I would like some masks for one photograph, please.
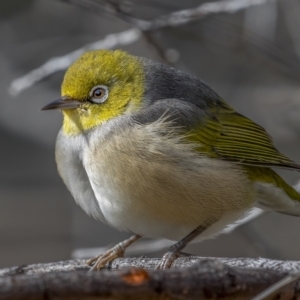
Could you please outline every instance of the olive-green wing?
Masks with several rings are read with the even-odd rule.
[[[300,166],[278,151],[274,146],[271,138],[263,128],[244,116],[236,112],[224,102],[219,101],[218,105],[210,108],[209,116],[197,129],[192,131],[191,139],[203,145],[198,150],[203,151],[212,157],[218,157],[227,160],[233,161],[242,164],[265,167],[278,167],[294,169],[300,169]]]

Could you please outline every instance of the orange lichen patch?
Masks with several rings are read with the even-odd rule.
[[[121,276],[123,280],[129,284],[136,285],[142,284],[150,279],[150,277],[147,271],[143,269],[139,269],[131,268],[128,273],[124,274]]]

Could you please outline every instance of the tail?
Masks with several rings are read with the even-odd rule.
[[[251,179],[254,183],[254,187],[256,192],[257,200],[256,206],[265,210],[271,210],[279,212],[285,214],[296,216],[300,216],[300,183],[299,183],[293,187],[288,184],[276,173],[272,169],[268,168],[250,167],[248,171]]]

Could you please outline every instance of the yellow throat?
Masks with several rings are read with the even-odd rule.
[[[99,125],[108,120],[130,111],[138,109],[142,105],[142,101],[144,92],[144,72],[142,64],[137,58],[122,51],[97,50],[85,53],[74,64],[70,66],[66,73],[63,81],[61,90],[62,96],[83,102],[78,108],[63,110],[63,130],[65,134],[71,135],[75,135]],[[93,103],[89,101],[91,88],[100,85],[105,85],[108,89],[108,95],[107,100],[103,103]]]

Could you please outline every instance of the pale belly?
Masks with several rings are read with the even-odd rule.
[[[180,169],[160,174],[158,179],[159,170],[154,171],[148,168],[147,163],[139,167],[135,165],[127,165],[125,170],[118,170],[118,176],[111,176],[110,172],[105,172],[101,174],[99,169],[95,170],[86,165],[86,169],[90,180],[91,186],[103,216],[108,224],[120,230],[128,231],[145,237],[156,238],[165,238],[171,240],[180,240],[199,226],[208,227],[195,241],[213,236],[222,231],[226,226],[243,217],[249,209],[253,208],[253,198],[248,185],[241,188],[236,188],[230,179],[218,180],[219,167],[214,171],[213,166],[204,161],[202,167],[203,174],[196,179],[191,179],[196,175],[192,172],[184,175]],[[180,179],[181,175],[187,177]],[[108,166],[102,168],[106,170]]]
[[[254,205],[255,197],[253,187],[242,168],[229,162],[222,161],[200,156],[192,150],[189,144],[181,144],[179,139],[153,135],[153,128],[142,128],[142,132],[133,132],[139,128],[130,128],[129,132],[124,131],[105,140],[95,134],[88,139],[88,145],[84,145],[85,141],[78,138],[68,139],[68,143],[72,142],[74,147],[64,147],[66,138],[62,136],[62,143],[58,138],[57,157],[60,174],[78,204],[90,215],[120,230],[128,231],[146,237],[179,240],[201,225],[208,228],[199,236],[198,240],[212,236],[219,232],[227,225],[242,217]]]
[[[156,218],[154,214],[149,214],[149,209],[147,205],[135,204],[135,201],[131,201],[127,199],[120,197],[120,195],[107,194],[107,192],[99,193],[99,189],[96,189],[97,191],[96,195],[99,205],[107,223],[121,231],[128,231],[145,237],[154,238],[165,238],[174,241],[178,241],[187,235],[199,226],[209,222],[211,218],[208,213],[204,218],[205,214],[201,208],[197,211],[197,209],[193,209],[193,214],[188,210],[182,210],[177,220],[170,221],[168,217],[167,217],[171,210],[175,210],[178,208],[162,205],[160,213],[165,214],[167,218]],[[231,224],[246,215],[247,211],[253,207],[251,206],[246,208],[227,211],[193,241],[200,241],[207,238],[211,238],[220,233],[226,226]],[[198,221],[196,220],[190,221],[191,216],[198,216]]]

